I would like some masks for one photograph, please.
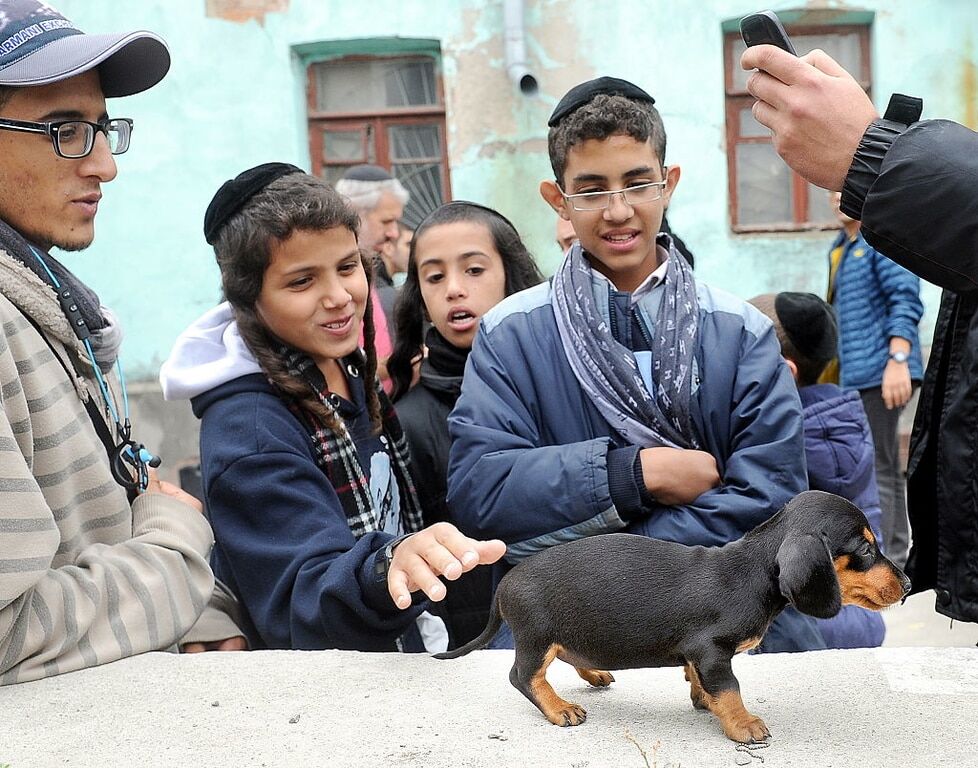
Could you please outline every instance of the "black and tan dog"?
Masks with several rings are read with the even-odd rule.
[[[881,553],[864,514],[850,502],[829,493],[810,491],[798,495],[778,513],[740,539],[718,548],[688,546],[627,534],[598,535],[548,549],[517,564],[498,584],[488,625],[480,636],[464,646],[436,658],[456,658],[488,644],[504,619],[510,624],[515,642],[515,662],[509,680],[556,725],[578,725],[586,719],[586,710],[559,697],[544,677],[548,666],[556,657],[574,666],[581,678],[593,686],[608,686],[614,679],[607,670],[683,665],[695,707],[708,709],[720,719],[725,735],[738,742],[760,741],[770,735],[763,721],[745,709],[731,665],[733,655],[757,646],[772,620],[789,603],[805,614],[822,618],[833,616],[847,603],[878,611],[902,599],[910,590],[909,579]]]

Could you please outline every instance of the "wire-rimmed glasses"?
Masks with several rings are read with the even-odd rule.
[[[643,183],[617,190],[613,190],[567,194],[561,189],[561,193],[564,199],[570,202],[575,211],[587,211],[602,210],[608,208],[614,195],[622,195],[625,202],[631,206],[646,204],[660,199],[667,184],[667,179],[662,181]]]

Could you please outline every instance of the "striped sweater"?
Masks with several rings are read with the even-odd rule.
[[[214,541],[208,524],[200,513],[176,499],[157,493],[140,495],[131,506],[124,490],[113,480],[106,455],[82,400],[98,392],[89,361],[58,305],[54,292],[30,271],[0,249],[0,585],[0,684],[28,681],[116,660],[143,652],[171,648],[195,624],[213,591],[214,580],[206,558]],[[81,377],[69,376],[53,350]],[[49,345],[25,316],[44,329]]]

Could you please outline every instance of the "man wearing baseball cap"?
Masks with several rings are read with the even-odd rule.
[[[133,436],[116,358],[122,335],[117,322],[92,291],[53,256],[50,250],[78,251],[92,243],[102,184],[116,178],[115,156],[128,150],[134,124],[128,119],[108,116],[105,99],[141,92],[161,81],[171,63],[165,43],[151,32],[104,35],[85,35],[52,7],[36,0],[0,0],[0,431],[0,684],[37,679],[183,643],[191,650],[243,648],[243,639],[225,611],[233,606],[216,586],[207,559],[214,539],[196,501],[174,485],[159,481],[153,469],[160,461]]]

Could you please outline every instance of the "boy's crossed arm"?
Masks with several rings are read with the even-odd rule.
[[[770,329],[741,349],[732,390],[726,446],[710,445],[708,451],[656,447],[638,449],[644,484],[652,499],[632,511],[616,507],[609,484],[609,458],[615,449],[609,437],[586,438],[586,430],[565,426],[570,414],[580,413],[583,404],[553,392],[527,407],[527,397],[497,354],[496,345],[481,337],[469,362],[463,394],[450,418],[453,441],[448,498],[460,528],[472,537],[498,537],[510,544],[507,560],[515,560],[564,541],[621,530],[692,544],[717,545],[736,538],[766,519],[807,485],[802,445],[801,412],[796,389],[781,359],[777,341]],[[541,438],[541,422],[572,439],[557,445]]]
[[[659,502],[666,505],[688,504],[709,490],[718,486],[720,482],[716,459],[710,453],[701,450],[666,447],[654,447],[639,450],[639,454],[643,478],[646,491]]]

